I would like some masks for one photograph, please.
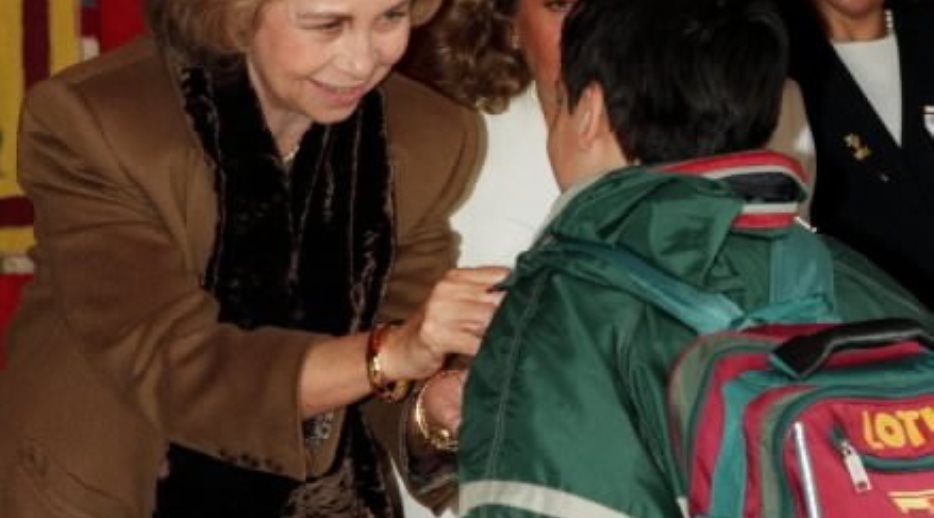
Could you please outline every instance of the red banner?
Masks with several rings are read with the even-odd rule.
[[[23,285],[30,280],[33,276],[26,274],[17,275],[9,274],[0,275],[0,369],[4,368],[5,362],[4,348],[6,337],[6,327],[19,301]]]
[[[100,17],[100,36],[101,50],[105,51],[116,47],[136,37],[144,31],[144,26],[141,5],[141,0],[98,0]]]

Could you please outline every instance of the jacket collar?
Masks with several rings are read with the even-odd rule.
[[[797,161],[785,155],[765,150],[758,150],[703,158],[663,165],[659,169],[665,172],[724,181],[740,194],[744,201],[741,212],[732,223],[735,228],[759,229],[782,228],[792,224],[802,202],[806,199],[808,179],[807,174]]]
[[[547,227],[539,244],[544,247],[552,240],[581,240],[610,247],[624,246],[670,273],[695,284],[702,284],[726,238],[733,232],[756,233],[767,239],[782,234],[794,222],[798,205],[805,197],[805,173],[794,160],[778,153],[758,150],[660,165],[655,167],[633,166],[608,173],[574,197]]]

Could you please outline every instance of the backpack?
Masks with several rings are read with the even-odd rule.
[[[669,412],[674,453],[681,471],[675,487],[684,488],[690,516],[805,516],[810,517],[903,516],[917,510],[929,515],[934,506],[934,371],[934,358],[918,343],[934,344],[934,340],[912,320],[887,319],[830,326],[766,326],[734,333],[726,332],[703,336],[686,349],[669,380]]]
[[[934,349],[934,338],[916,322],[904,318],[840,323],[833,298],[833,263],[825,244],[810,232],[796,226],[773,246],[771,265],[772,300],[764,307],[745,312],[725,296],[701,291],[665,273],[625,249],[604,249],[581,243],[562,243],[565,247],[603,256],[626,269],[632,294],[693,329],[698,337],[683,349],[667,380],[668,402],[640,402],[669,424],[670,456],[676,472],[668,475],[687,515],[703,517],[878,517],[934,514]]]

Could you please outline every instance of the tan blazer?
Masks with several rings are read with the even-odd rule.
[[[246,332],[218,321],[218,305],[199,285],[215,239],[216,205],[213,173],[184,112],[176,80],[150,40],[142,40],[119,51],[78,66],[34,88],[24,105],[20,144],[21,184],[36,206],[36,279],[28,288],[8,336],[8,367],[0,373],[0,516],[6,518],[59,516],[150,517],[156,483],[169,440],[246,465],[299,478],[328,466],[333,454],[333,441],[307,453],[301,444],[297,372],[305,351],[319,336],[271,327]],[[385,82],[391,165],[395,174],[398,252],[380,319],[403,318],[420,303],[435,280],[455,261],[455,243],[446,219],[481,157],[482,125],[475,113],[455,105],[410,80],[394,75]],[[373,404],[367,415],[384,444],[400,445],[398,405]]]

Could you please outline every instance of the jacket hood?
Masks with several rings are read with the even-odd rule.
[[[805,198],[804,172],[792,158],[768,151],[753,151],[652,167],[634,166],[611,172],[577,195],[547,227],[539,244],[544,252],[553,244],[571,241],[616,248],[625,247],[661,269],[695,285],[701,285],[724,242],[731,232],[743,232],[767,239],[780,234],[794,222],[799,202]]]

